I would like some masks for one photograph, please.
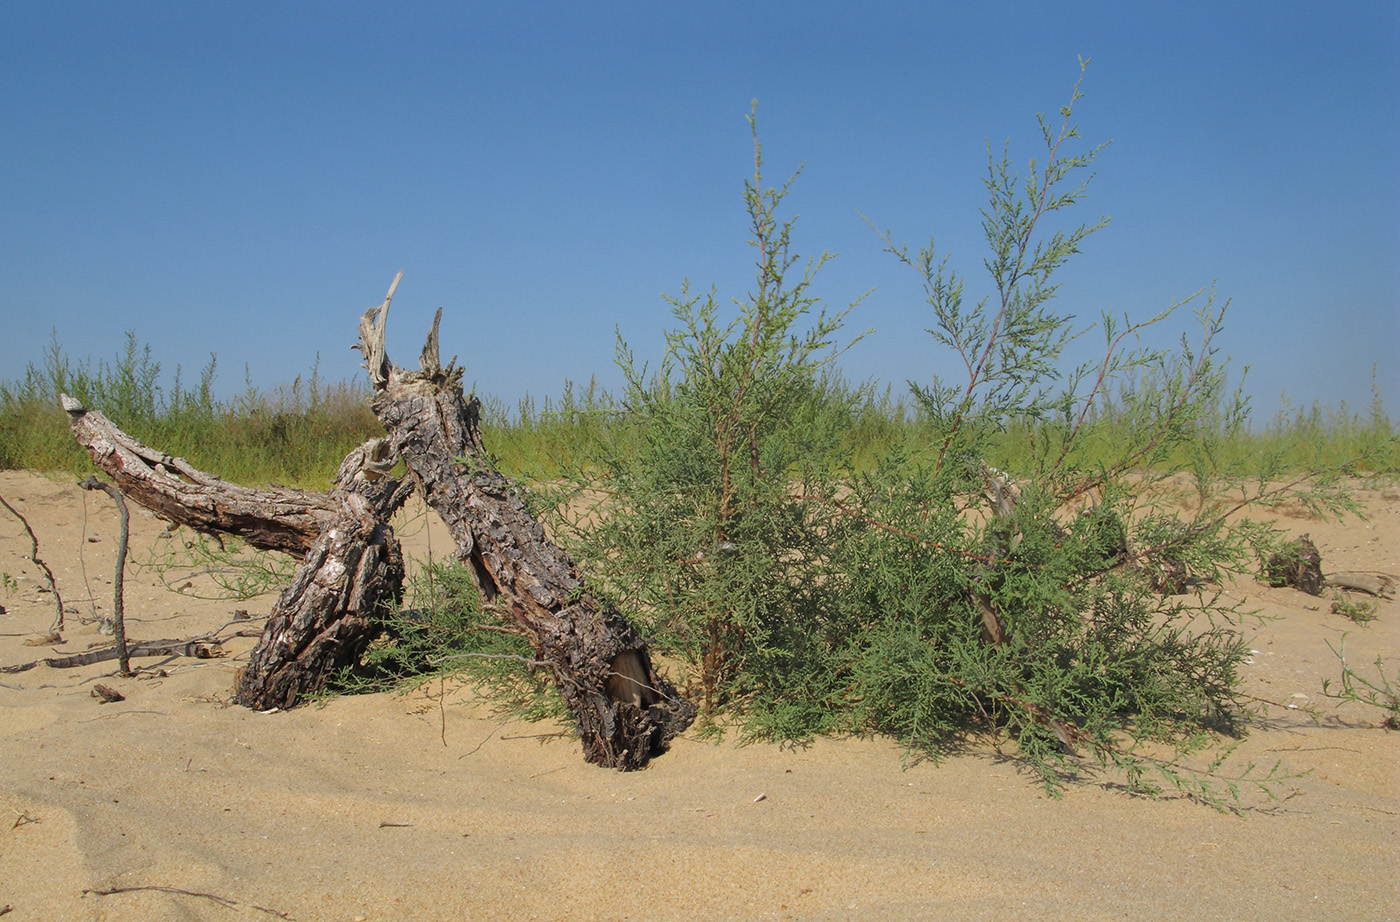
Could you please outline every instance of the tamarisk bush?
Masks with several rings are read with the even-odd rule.
[[[1112,769],[1146,792],[1165,782],[1212,799],[1247,782],[1272,792],[1276,771],[1187,767],[1189,753],[1241,731],[1247,714],[1239,690],[1243,613],[1214,587],[1230,574],[1246,572],[1277,535],[1243,514],[1254,501],[1277,500],[1277,489],[1216,458],[1211,437],[1244,424],[1247,402],[1227,390],[1227,365],[1216,344],[1227,307],[1204,290],[1139,323],[1106,315],[1096,325],[1105,345],[1098,360],[1066,369],[1065,347],[1086,329],[1055,309],[1058,271],[1109,219],[1063,229],[1051,226],[1085,197],[1100,146],[1084,148],[1073,118],[1079,85],[1057,119],[1038,118],[1044,152],[1022,178],[1006,153],[989,157],[984,223],[989,293],[973,303],[969,282],[929,245],[914,253],[884,233],[886,250],[920,277],[933,322],[930,333],[964,377],[911,385],[921,421],[859,471],[841,454],[842,434],[862,393],[839,384],[840,337],[851,308],[827,313],[811,287],[828,254],[800,264],[779,209],[792,186],[765,188],[755,126],[755,175],[744,185],[755,264],[755,287],[726,314],[714,292],[674,297],[665,355],[653,372],[619,340],[627,426],[605,430],[553,523],[624,610],[638,612],[657,646],[676,659],[712,727],[735,725],[747,736],[794,742],[825,733],[882,733],[898,738],[917,756],[938,756],[978,734],[1013,743],[1024,765],[1053,793],[1084,770]],[[1143,332],[1191,308],[1200,331],[1171,350],[1145,347]],[[989,447],[1018,432],[1026,436],[1013,470],[999,471],[988,464]],[[1349,507],[1333,483],[1315,489],[1305,481],[1287,489],[1333,512]],[[608,431],[625,432],[626,445],[611,444]],[[1167,479],[1182,456],[1190,470]],[[1181,518],[1183,489],[1194,514]]]
[[[772,670],[800,641],[789,634],[805,622],[820,620],[841,570],[826,549],[832,524],[802,494],[834,489],[828,473],[838,463],[840,402],[851,403],[860,392],[826,385],[833,360],[841,352],[835,341],[850,308],[828,315],[809,289],[827,254],[800,267],[791,249],[791,221],[781,222],[776,215],[792,181],[778,189],[763,187],[762,153],[753,116],[755,173],[744,189],[757,265],[754,287],[732,320],[723,322],[717,294],[692,295],[687,288],[670,302],[679,326],[666,334],[666,353],[654,375],[619,340],[618,361],[627,381],[623,399],[630,425],[610,428],[576,481],[586,496],[601,490],[607,501],[560,526],[579,543],[578,558],[593,561],[623,610],[635,611],[663,646],[686,663],[692,685],[711,714],[725,708],[742,713]]]

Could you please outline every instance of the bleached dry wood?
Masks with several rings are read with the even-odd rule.
[[[1383,598],[1393,598],[1395,594],[1394,580],[1387,576],[1362,573],[1339,572],[1328,575],[1326,582],[1329,587],[1359,591]]]
[[[338,513],[331,495],[282,487],[250,488],[228,483],[189,464],[186,460],[149,447],[122,431],[103,415],[65,394],[60,399],[68,416],[71,431],[99,469],[108,474],[124,495],[170,522],[211,534],[234,535],[261,549],[283,551],[301,559]]]
[[[507,614],[535,646],[536,658],[546,664],[576,722],[587,761],[624,770],[642,767],[692,722],[696,710],[653,667],[647,645],[628,620],[589,591],[571,559],[548,539],[508,480],[493,468],[482,444],[479,428],[480,402],[463,394],[461,369],[452,361],[444,369],[439,360],[438,331],[442,311],[436,315],[416,372],[400,369],[387,360],[384,325],[398,276],[382,304],[366,311],[359,324],[361,350],[375,394],[372,406],[387,429],[395,451],[418,480],[425,500],[445,521],[456,543],[458,558],[471,569],[484,600]]]

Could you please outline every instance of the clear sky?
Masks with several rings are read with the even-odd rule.
[[[839,252],[814,287],[834,308],[873,288],[850,322],[877,330],[843,360],[848,377],[903,383],[957,370],[923,331],[933,322],[912,274],[888,256],[862,215],[916,247],[934,237],[978,295],[982,288],[980,224],[987,139],[1022,163],[1037,153],[1035,115],[1066,103],[1082,56],[1092,59],[1076,115],[1087,141],[1110,141],[1077,221],[1113,217],[1064,274],[1059,308],[1090,321],[1106,309],[1142,318],[1206,285],[1233,299],[1221,345],[1249,374],[1258,423],[1267,421],[1285,390],[1294,404],[1366,407],[1373,364],[1392,419],[1400,407],[1400,3],[1237,3],[645,2],[625,3],[11,2],[0,5],[0,294],[5,329],[0,379],[18,378],[55,331],[71,357],[111,357],[132,329],[169,371],[183,364],[187,380],[217,352],[221,392],[275,386],[309,370],[318,353],[330,380],[356,376],[355,320],[405,270],[390,322],[390,357],[413,361],[436,306],[444,306],[443,357],[457,353],[480,390],[506,399],[559,394],[566,378],[615,386],[615,327],[643,358],[656,359],[670,315],[661,294],[716,285],[722,298],[744,295],[753,275],[741,194],[753,156],[745,117],[754,98],[771,181],[806,165],[788,200],[799,253]],[[1190,329],[1185,315],[1161,339]]]

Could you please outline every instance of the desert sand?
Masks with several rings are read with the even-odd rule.
[[[0,914],[9,922],[84,920],[517,920],[977,919],[1372,920],[1400,918],[1400,736],[1381,727],[1382,711],[1322,696],[1323,681],[1341,676],[1333,647],[1346,635],[1349,661],[1367,676],[1377,655],[1400,664],[1400,603],[1382,601],[1376,619],[1363,626],[1330,611],[1330,601],[1246,580],[1228,589],[1272,619],[1251,628],[1252,662],[1245,666],[1245,692],[1287,706],[1271,707],[1224,766],[1279,763],[1291,775],[1278,802],[1246,790],[1237,813],[1219,812],[1183,796],[1142,799],[1092,772],[1054,801],[1012,760],[981,744],[939,763],[905,764],[900,746],[886,739],[821,740],[796,748],[685,736],[643,772],[623,774],[585,764],[566,727],[502,720],[466,686],[436,681],[404,693],[342,697],[287,712],[259,714],[228,703],[235,672],[256,638],[230,638],[223,659],[144,658],[136,678],[114,676],[116,662],[0,674]],[[19,522],[0,508],[0,568],[14,580],[0,591],[0,666],[82,651],[107,641],[90,617],[110,613],[118,518],[109,497],[76,489],[71,478],[0,471],[0,493],[30,521],[71,613],[60,646],[24,646],[47,631],[56,613]],[[191,637],[221,628],[246,608],[255,620],[223,631],[260,627],[273,596],[241,602],[203,600],[209,577],[192,574],[182,592],[165,588],[151,569],[132,566],[124,590],[129,638]],[[1386,483],[1360,484],[1369,521],[1325,522],[1275,510],[1287,531],[1312,534],[1325,569],[1400,574],[1400,491]],[[405,530],[406,550],[418,558],[451,545],[418,514]],[[145,560],[165,524],[133,507],[132,559]],[[126,700],[103,704],[92,692],[97,682],[117,689]]]

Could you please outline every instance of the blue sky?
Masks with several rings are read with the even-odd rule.
[[[916,247],[933,238],[980,295],[986,144],[1007,141],[1018,164],[1037,154],[1035,115],[1066,103],[1082,56],[1092,59],[1076,115],[1086,141],[1110,141],[1077,221],[1113,218],[1064,272],[1058,308],[1089,322],[1105,310],[1142,318],[1212,282],[1232,303],[1220,344],[1248,374],[1258,422],[1267,421],[1285,390],[1294,404],[1367,405],[1374,364],[1389,414],[1400,417],[1400,7],[1394,2],[1097,4],[989,3],[72,3],[55,0],[0,8],[0,308],[6,320],[0,379],[18,378],[55,331],[71,357],[110,357],[132,329],[169,371],[183,364],[187,378],[217,352],[221,392],[277,385],[309,370],[317,355],[330,380],[356,376],[355,319],[405,269],[390,324],[390,356],[413,361],[436,306],[444,306],[443,352],[458,354],[478,388],[512,402],[523,394],[558,395],[566,378],[615,386],[615,327],[641,357],[655,359],[670,316],[661,294],[716,285],[722,299],[745,294],[753,277],[741,191],[753,163],[746,116],[754,98],[771,182],[805,165],[787,201],[800,254],[838,253],[814,286],[834,309],[872,289],[849,325],[876,330],[842,360],[849,378],[924,382],[958,368],[923,331],[933,322],[914,277],[886,254],[862,215]],[[1185,314],[1154,336],[1167,343],[1192,327]]]

